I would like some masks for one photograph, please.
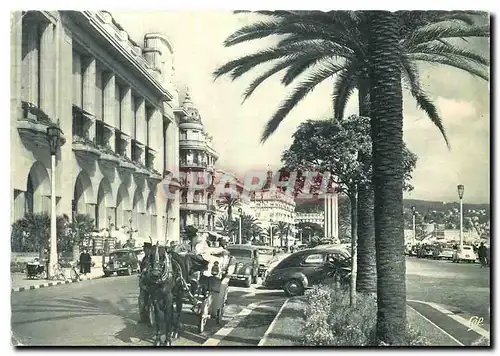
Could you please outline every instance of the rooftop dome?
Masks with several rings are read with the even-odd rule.
[[[189,88],[187,88],[183,104],[182,103],[182,108],[186,111],[188,115],[181,120],[184,122],[194,122],[192,121],[198,122],[202,125],[201,118],[201,117],[197,108],[195,107],[190,95]]]

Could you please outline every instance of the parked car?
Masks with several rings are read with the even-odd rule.
[[[453,259],[454,251],[453,249],[449,248],[443,248],[439,254],[438,257],[440,259],[444,259],[451,260]]]
[[[341,270],[342,276],[350,278],[350,271],[345,270],[351,255],[345,246],[333,245],[322,245],[299,251],[285,258],[267,273],[263,285],[267,289],[283,289],[287,296],[293,296],[302,295],[306,289],[322,281],[336,273],[335,269]]]
[[[250,287],[252,283],[256,283],[259,272],[259,250],[257,246],[242,244],[237,244],[233,245],[229,245],[227,249],[236,264],[235,272],[229,275],[231,280],[244,281],[246,287]]]
[[[471,262],[476,262],[477,260],[477,256],[473,249],[473,247],[469,245],[462,245],[462,248],[458,247],[454,253],[452,258],[452,262],[454,262],[458,263],[462,261]]]
[[[137,255],[136,251],[132,248],[125,248],[121,249],[118,249],[110,253],[108,262],[104,263],[103,267],[104,275],[107,277],[115,273],[118,275],[131,275],[132,273],[139,272],[140,268],[140,262]]]

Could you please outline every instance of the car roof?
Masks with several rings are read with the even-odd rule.
[[[255,250],[259,248],[257,246],[242,244],[232,244],[234,245],[229,245],[228,244],[227,249],[234,249],[251,250]]]
[[[134,249],[128,248],[124,248],[120,249],[116,249],[110,253],[123,252],[134,252]]]
[[[320,245],[315,247],[311,248],[304,249],[296,252],[290,255],[291,256],[295,256],[313,253],[327,253],[334,252],[349,253],[349,252],[345,247],[341,247],[341,245]]]
[[[275,248],[274,247],[266,246],[256,246],[257,249],[262,250],[275,250]]]

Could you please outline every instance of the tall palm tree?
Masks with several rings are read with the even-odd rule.
[[[369,74],[367,64],[367,53],[369,34],[368,18],[364,12],[341,11],[328,12],[314,11],[291,12],[287,11],[262,11],[258,13],[270,16],[272,20],[259,22],[243,27],[227,38],[223,45],[230,46],[274,35],[286,35],[276,46],[230,61],[215,71],[214,76],[230,75],[233,81],[262,63],[272,62],[274,66],[254,80],[244,93],[244,100],[250,97],[259,85],[271,76],[286,70],[281,81],[285,86],[298,81],[298,84],[269,121],[262,135],[263,142],[272,135],[291,110],[319,84],[332,76],[336,76],[332,94],[335,118],[342,118],[348,100],[355,89],[358,89],[359,112],[361,116],[370,116]],[[488,60],[448,40],[453,38],[478,37],[489,37],[489,27],[477,26],[469,13],[436,11],[430,12],[415,12],[401,11],[396,14],[398,23],[398,40],[401,47],[399,62],[407,89],[416,100],[419,107],[425,112],[447,140],[444,129],[436,108],[423,89],[419,79],[417,63],[422,61],[441,64],[460,69],[487,80],[488,76],[480,67],[488,65]],[[358,252],[359,273],[358,284],[360,291],[373,291],[376,287],[373,208],[373,190],[371,186],[359,186],[358,191],[358,233],[359,237]],[[366,165],[371,164],[371,158],[360,155],[360,160]]]
[[[398,38],[398,21],[395,15],[387,11],[378,11],[369,13],[370,37],[368,50],[370,58],[370,82],[373,172],[373,184],[375,195],[375,240],[377,271],[377,337],[381,342],[391,345],[405,345],[407,332],[404,239],[403,196],[403,181],[404,177],[402,152],[403,146],[403,103],[401,81],[400,50]]]
[[[286,247],[288,247],[288,234],[290,230],[290,224],[282,221],[279,221],[275,226],[276,233],[280,236],[280,246],[281,248],[285,247],[284,244],[284,238],[286,237],[287,240]]]
[[[227,195],[223,196],[222,200],[217,201],[218,207],[223,208],[227,213],[227,217],[229,221],[232,221],[233,215],[233,209],[239,206],[240,206],[240,202],[239,198],[235,197],[232,195]],[[234,231],[230,228],[228,232],[231,238]]]

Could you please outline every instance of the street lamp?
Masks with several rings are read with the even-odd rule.
[[[413,206],[410,208],[412,209],[412,213],[413,229],[413,241],[412,245],[415,245],[416,241],[416,227],[415,220],[416,212],[416,208],[417,207]]]
[[[270,218],[270,244],[273,248],[274,245],[273,236],[273,220],[274,219]]]
[[[238,243],[241,244],[242,242],[242,208],[240,208],[238,209],[239,217],[239,230]]]
[[[460,249],[462,249],[463,243],[463,203],[464,185],[459,185],[458,184],[457,189],[460,202],[460,240],[460,244],[459,242]]]
[[[49,278],[53,276],[53,270],[55,265],[58,261],[57,244],[56,215],[56,193],[55,189],[56,185],[56,157],[58,148],[64,144],[64,141],[61,136],[62,132],[58,125],[52,124],[46,129],[47,139],[49,144],[51,159],[51,211],[50,234],[50,247],[49,264],[47,272]]]

